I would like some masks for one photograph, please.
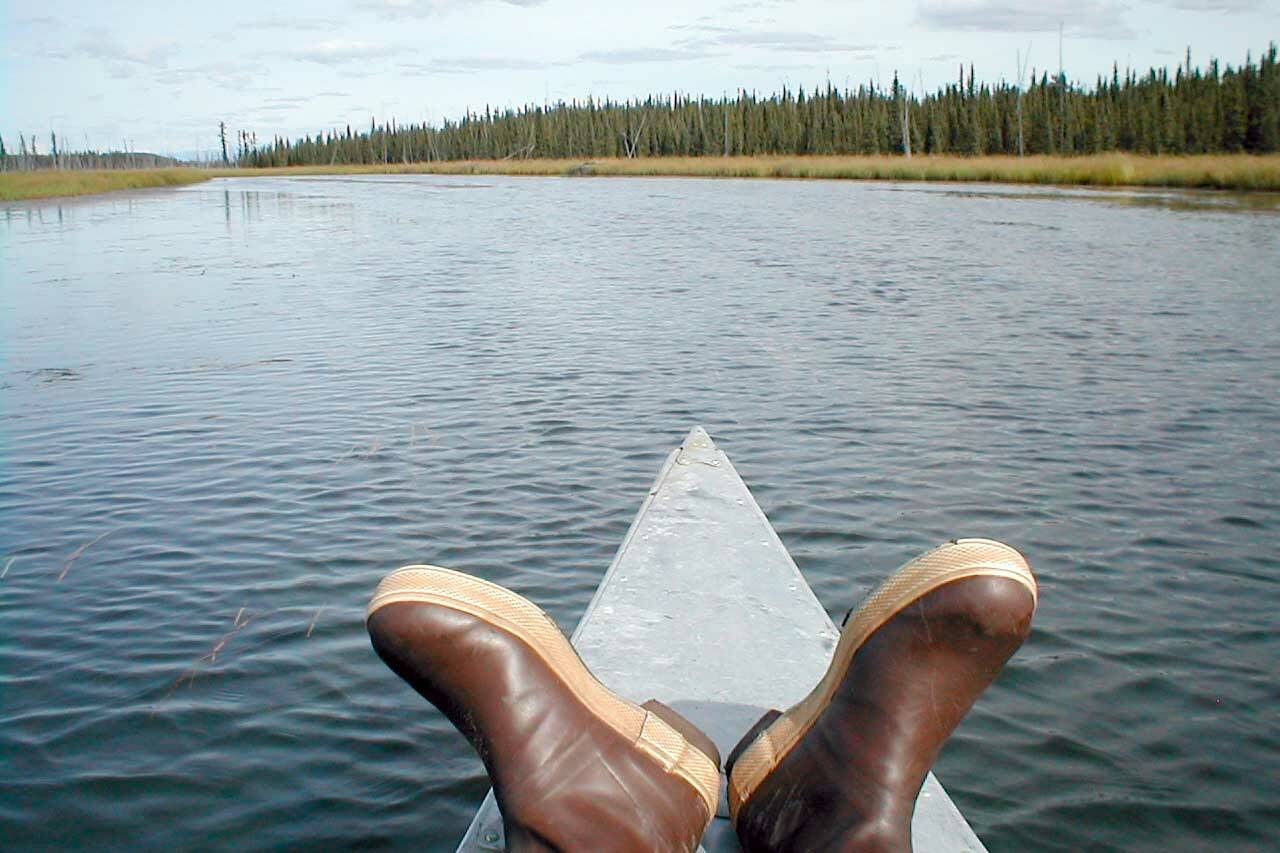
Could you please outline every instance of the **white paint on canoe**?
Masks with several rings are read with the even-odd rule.
[[[733,725],[743,732],[755,718],[742,714],[742,706],[785,709],[805,696],[826,671],[839,633],[808,586],[778,536],[730,462],[700,426],[668,458],[571,639],[587,666],[610,689],[637,703],[654,698],[671,705],[723,703],[734,707]],[[912,828],[914,849],[920,853],[955,853],[985,849],[931,773],[918,800]],[[465,852],[503,849],[501,819],[490,792],[458,848]],[[718,817],[702,842],[707,853],[739,849],[728,821]],[[722,732],[717,732],[718,747],[727,754]],[[730,731],[728,747],[738,738]]]

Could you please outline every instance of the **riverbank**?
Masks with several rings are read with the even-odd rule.
[[[177,168],[88,170],[43,170],[0,173],[0,201],[6,201],[97,194],[121,190],[141,189],[198,183],[215,176],[209,169]]]
[[[214,177],[237,176],[416,173],[441,174],[553,176],[658,176],[980,182],[1117,187],[1151,187],[1280,192],[1280,155],[1141,156],[1117,153],[1079,157],[1034,156],[1030,157],[884,156],[793,156],[602,159],[546,159],[454,161],[396,164],[309,166],[248,169],[206,169],[184,168],[142,170],[17,172],[0,174],[0,201],[91,194],[118,190],[191,184]]]
[[[587,161],[573,160],[473,161],[433,164],[431,171],[471,174],[544,174],[640,176],[664,175],[714,177],[990,182],[1120,187],[1126,186],[1271,191],[1280,191],[1280,156],[1220,155],[1174,157],[1109,154],[1084,157],[1022,157],[891,156],[729,157],[608,159]]]

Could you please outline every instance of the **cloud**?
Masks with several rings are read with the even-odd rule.
[[[840,42],[827,35],[802,32],[770,31],[763,32],[751,31],[740,31],[721,35],[714,40],[717,44],[760,48],[770,50],[790,52],[866,52],[874,50],[874,46]]]
[[[749,12],[770,10],[778,6],[793,3],[795,0],[741,0],[741,2],[733,2],[723,7],[722,13],[741,14]]]
[[[487,0],[356,0],[355,7],[387,19],[424,18],[454,10],[479,5]],[[495,0],[503,4],[520,7],[531,7],[541,5],[547,0]]]
[[[179,51],[179,45],[175,40],[143,46],[125,46],[114,37],[102,31],[95,30],[88,33],[78,42],[75,49],[80,56],[102,60],[117,70],[128,68],[135,70],[142,68],[163,68],[167,66],[168,59]],[[127,76],[113,72],[112,76]]]
[[[673,47],[651,48],[629,48],[591,51],[579,54],[579,61],[621,64],[695,60],[723,56],[736,48],[743,48],[794,54],[843,53],[868,54],[876,49],[874,45],[856,44],[839,41],[829,35],[795,31],[764,31],[737,29],[718,25],[691,24],[676,24],[666,29],[694,33],[701,36],[679,39],[673,42]]]
[[[220,60],[201,64],[164,70],[158,76],[162,81],[175,85],[188,85],[193,82],[207,81],[221,88],[242,91],[246,90],[266,75],[268,70],[264,63],[244,60]]]
[[[800,31],[752,30],[709,24],[682,24],[669,26],[669,30],[696,33],[700,36],[680,39],[674,43],[679,46],[691,50],[710,47],[741,47],[791,53],[840,53],[847,52],[866,53],[876,49],[875,45],[855,44],[839,41],[830,35]]]
[[[545,60],[524,59],[509,57],[452,57],[435,59],[425,63],[406,63],[399,68],[415,75],[479,73],[493,71],[538,71],[569,64],[564,62]]]
[[[709,23],[701,23],[703,21],[711,21],[711,18],[705,17],[699,19],[700,23],[693,24],[677,24],[669,25],[666,29],[678,31],[689,31],[709,33],[734,33],[739,31],[735,28]]]
[[[259,30],[266,29],[278,29],[294,31],[309,31],[332,30],[340,26],[340,22],[330,19],[307,17],[289,17],[273,15],[243,22],[239,26],[243,29]]]
[[[297,108],[298,104],[284,103],[278,103],[266,102],[252,107],[252,112],[258,115],[279,113],[292,111]]]
[[[1067,33],[1077,36],[1102,39],[1131,39],[1136,33],[1122,20],[1128,5],[1120,0],[1042,0],[1033,4],[1020,0],[924,0],[917,8],[917,22],[933,30],[980,32],[1056,32],[1061,24]]]
[[[813,65],[807,64],[763,64],[750,63],[746,64],[736,64],[729,66],[734,69],[754,73],[772,73],[782,75],[787,75],[791,74],[812,76],[815,69]]]
[[[439,4],[430,0],[359,0],[354,5],[359,9],[377,14],[382,17],[394,19],[413,17],[428,17],[436,13],[439,9]]]
[[[327,65],[336,65],[359,60],[365,60],[389,57],[404,52],[408,48],[400,44],[341,39],[329,39],[298,49],[282,53],[288,58]]]
[[[1175,9],[1186,11],[1211,12],[1246,12],[1253,11],[1259,8],[1260,4],[1257,0],[1168,0],[1167,5]]]
[[[35,15],[31,16],[17,18],[12,20],[13,27],[22,27],[55,29],[61,27],[62,23],[58,18],[48,15]]]
[[[638,48],[636,49],[621,49],[584,52],[578,56],[579,61],[613,64],[626,64],[696,60],[718,55],[709,51],[685,48]]]

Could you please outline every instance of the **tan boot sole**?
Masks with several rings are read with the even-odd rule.
[[[975,576],[1009,577],[1024,584],[1036,601],[1038,586],[1024,557],[1013,548],[993,540],[979,539],[962,539],[948,543],[913,560],[901,568],[875,591],[846,623],[826,674],[808,696],[764,729],[734,762],[728,784],[728,796],[731,819],[736,821],[739,810],[768,775],[800,741],[830,704],[857,651],[876,630],[916,599],[949,582]]]
[[[379,609],[390,604],[406,602],[431,604],[466,613],[516,636],[541,657],[591,713],[654,760],[666,771],[688,782],[706,803],[708,825],[716,812],[720,776],[718,764],[692,744],[657,713],[646,710],[614,694],[591,674],[557,624],[536,605],[503,587],[454,571],[434,566],[418,565],[401,568],[382,580],[366,610],[366,620]]]

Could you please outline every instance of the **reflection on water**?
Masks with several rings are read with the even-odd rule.
[[[1187,195],[825,182],[364,177],[222,180],[191,188],[2,207],[0,431],[0,756],[0,835],[8,849],[50,846],[387,847],[450,849],[487,786],[477,761],[447,723],[375,660],[362,628],[362,606],[379,577],[399,564],[426,560],[481,574],[529,594],[568,628],[575,624],[666,452],[695,422],[704,424],[736,462],[829,611],[838,616],[883,574],[940,539],[992,535],[1024,547],[1043,579],[1036,633],[943,754],[937,773],[992,849],[1265,847],[1279,839],[1274,612],[1280,520],[1280,312],[1276,312],[1280,242],[1272,211],[1158,201]]]
[[[238,219],[242,222],[249,222],[260,218],[260,193],[255,191],[241,191],[235,193],[234,197],[238,211]],[[225,189],[223,193],[224,217],[226,223],[229,228],[232,221],[232,207],[233,195],[230,189]]]
[[[1052,201],[1078,200],[1133,207],[1149,207],[1185,211],[1239,211],[1280,213],[1280,193],[1143,188],[1075,187],[1030,188],[1019,185],[979,186],[956,184],[927,184],[921,185],[899,184],[887,190],[893,192],[926,192],[973,199]]]

